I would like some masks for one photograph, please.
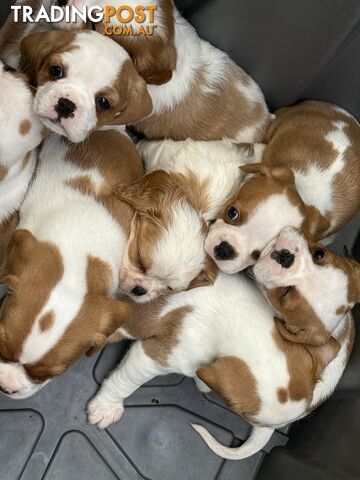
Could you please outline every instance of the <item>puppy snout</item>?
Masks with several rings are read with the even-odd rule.
[[[217,245],[214,249],[214,255],[217,260],[225,261],[226,260],[231,260],[235,258],[236,257],[236,253],[234,249],[228,242],[224,241]]]
[[[283,249],[279,251],[275,251],[271,254],[271,258],[273,259],[278,263],[284,268],[288,269],[292,266],[295,260],[295,255],[291,253],[290,252],[290,251],[286,249]]]
[[[139,297],[143,296],[147,294],[147,290],[144,288],[140,286],[136,286],[131,290],[131,294],[137,297]]]
[[[0,391],[8,395],[12,395],[18,392],[16,391],[18,390],[14,390],[12,389],[6,388],[0,385]]]
[[[54,107],[56,112],[58,113],[59,119],[62,118],[67,119],[71,117],[74,117],[74,113],[77,107],[76,107],[75,103],[70,100],[66,98],[60,98],[58,101],[57,105]]]

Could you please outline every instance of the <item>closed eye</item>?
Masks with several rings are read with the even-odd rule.
[[[292,291],[294,287],[292,286],[287,286],[289,287],[285,287],[283,292],[282,294],[282,298],[284,298]]]

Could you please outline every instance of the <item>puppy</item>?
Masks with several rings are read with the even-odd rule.
[[[202,426],[194,426],[213,451],[222,457],[234,460],[245,458],[256,453],[265,446],[275,429],[302,418],[324,401],[333,391],[343,372],[351,350],[354,336],[354,324],[350,313],[342,318],[333,333],[333,337],[324,347],[310,347],[284,340],[274,325],[272,308],[261,294],[254,283],[244,276],[230,276],[219,274],[214,285],[171,296],[142,310],[138,307],[134,311],[134,318],[120,330],[126,337],[138,339],[120,365],[103,384],[96,396],[90,402],[87,407],[89,422],[102,429],[119,420],[124,412],[124,400],[142,385],[159,375],[175,373],[195,378],[202,391],[214,390],[224,399],[227,405],[253,425],[253,430],[248,440],[238,448],[230,448],[220,445]]]
[[[169,81],[176,66],[176,52],[174,44],[174,28],[173,5],[172,0],[133,0],[125,2],[127,6],[133,7],[140,6],[155,6],[154,22],[150,24],[148,16],[146,22],[138,23],[133,20],[127,25],[131,27],[133,35],[114,35],[110,37],[125,48],[132,58],[135,68],[148,84],[160,85]],[[18,22],[14,24],[14,16],[10,13],[0,34],[0,51],[2,58],[17,68],[20,66],[20,44],[23,38],[36,31],[47,31],[55,29],[73,30],[93,29],[89,22],[85,23],[79,19],[73,23],[62,22],[49,24],[45,22],[35,24]],[[15,4],[24,6],[25,5],[32,7],[35,16],[43,4],[48,10],[51,6],[70,7],[77,7],[81,12],[83,7],[90,7],[94,6],[103,7],[111,4],[107,0],[17,0]],[[145,36],[139,33],[139,27],[145,28],[154,26],[154,34]],[[105,23],[95,23],[94,26],[99,33],[104,33],[104,29],[109,25]],[[123,0],[112,0],[111,5],[116,8],[124,4]],[[112,16],[110,26],[121,26],[116,18]]]
[[[119,283],[118,275],[122,256],[128,238],[132,217],[129,207],[115,198],[112,193],[118,183],[131,183],[143,174],[142,162],[131,140],[118,130],[95,131],[84,144],[74,145],[54,134],[47,138],[42,149],[37,173],[20,211],[20,223],[11,240],[5,273],[1,280],[9,286],[0,314],[0,388],[13,398],[25,398],[35,393],[51,379],[62,373],[84,353],[90,354],[100,349],[114,332],[129,317],[131,307],[113,298]]]
[[[7,245],[12,232],[16,227],[18,220],[17,213],[24,198],[35,169],[37,156],[36,148],[42,141],[43,125],[32,112],[33,94],[28,84],[26,77],[19,74],[0,62],[0,101],[1,105],[0,116],[0,268],[3,261]]]
[[[263,288],[264,293],[274,308],[276,313],[280,320],[277,324],[282,335],[286,340],[314,345],[323,345],[328,342],[332,333],[338,324],[360,299],[360,264],[351,258],[336,255],[322,246],[309,240],[301,233],[292,227],[288,227],[281,232],[278,238],[271,242],[261,255],[259,262],[253,268],[254,276]]]
[[[34,101],[34,111],[48,128],[75,143],[83,141],[94,129],[106,125],[126,125],[149,115],[152,110],[152,102],[144,81],[137,72],[127,52],[119,45],[108,38],[92,31],[51,31],[47,32],[34,33],[24,39],[21,45],[22,65],[32,84],[37,90]]]
[[[255,263],[266,245],[287,226],[292,226],[301,230],[315,240],[324,239],[341,229],[360,208],[360,127],[356,120],[345,111],[333,105],[312,101],[307,101],[296,106],[280,110],[270,127],[267,136],[268,145],[264,151],[262,163],[257,165],[247,165],[242,168],[249,176],[236,194],[225,207],[221,216],[211,228],[206,243],[206,250],[213,258],[221,270],[230,274],[238,272]]]
[[[216,277],[217,268],[204,251],[204,242],[208,229],[208,224],[217,217],[223,206],[239,187],[243,176],[238,167],[256,159],[249,154],[262,146],[259,145],[247,152],[228,141],[198,142],[189,139],[180,143],[171,140],[159,141],[143,141],[138,144],[148,175],[132,186],[118,189],[117,194],[122,201],[128,202],[134,210],[134,218],[129,242],[124,255],[120,275],[120,281],[122,292],[130,296],[137,302],[146,302],[167,291],[178,291],[210,284]]]
[[[184,140],[188,138],[196,140],[218,140],[226,138],[236,143],[245,142],[262,142],[271,117],[260,89],[254,80],[230,59],[228,55],[199,38],[195,30],[179,13],[174,6],[174,42],[176,53],[176,66],[170,80],[163,85],[149,85],[148,89],[153,101],[153,110],[152,115],[135,124],[135,129],[150,139],[159,139],[170,138],[174,140]]]

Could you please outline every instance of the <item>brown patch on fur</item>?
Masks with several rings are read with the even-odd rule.
[[[27,166],[29,162],[32,157],[32,152],[28,152],[25,156],[22,162],[22,169],[25,169]]]
[[[16,362],[21,354],[23,345],[31,329],[36,318],[47,301],[53,289],[61,279],[63,275],[63,264],[61,255],[57,247],[49,242],[39,242],[28,230],[17,230],[13,235],[9,245],[9,252],[2,281],[8,284],[10,293],[5,298],[1,315],[1,323],[4,334],[4,340],[0,344],[0,354],[3,359]]]
[[[161,85],[169,81],[172,77],[173,71],[176,67],[177,54],[174,44],[174,8],[172,0],[158,0],[155,15],[156,23],[159,23],[159,17],[161,17],[161,26],[162,36],[155,33],[150,36],[146,36],[138,35],[134,36],[124,35],[113,35],[111,38],[116,41],[125,48],[131,57],[137,71],[145,80],[149,84]],[[95,29],[103,33],[106,24],[97,24]]]
[[[229,407],[248,420],[250,420],[259,413],[261,406],[261,402],[257,390],[257,384],[256,379],[252,372],[246,363],[238,357],[231,356],[217,358],[213,363],[206,367],[197,370],[197,376],[207,385],[224,399]]]
[[[320,347],[312,347],[290,342],[284,339],[279,333],[277,324],[279,320],[275,319],[275,326],[273,332],[273,337],[279,349],[285,354],[290,378],[287,388],[289,398],[293,401],[307,400],[308,406],[311,402],[314,388],[316,383],[319,379],[324,368],[335,358],[339,351],[340,345],[337,340],[331,337],[328,343]]]
[[[112,271],[108,264],[98,258],[89,256],[86,275],[87,283],[87,290],[82,307],[77,315],[70,324],[61,338],[52,349],[45,354],[37,363],[25,366],[28,374],[35,380],[42,381],[62,373],[85,353],[90,355],[101,349],[106,343],[108,338],[131,317],[132,309],[130,305],[120,301],[108,298],[112,275]]]
[[[170,138],[174,140],[185,140],[189,138],[196,140],[220,140],[227,137],[237,143],[242,130],[252,127],[256,127],[253,142],[262,142],[270,119],[266,106],[263,102],[252,102],[235,86],[240,82],[246,86],[250,81],[250,77],[239,67],[233,63],[229,67],[226,78],[218,85],[215,93],[205,91],[206,79],[205,71],[198,71],[185,98],[171,109],[160,113],[156,113],[135,125],[136,130],[142,133],[149,139],[159,139]]]
[[[55,315],[53,311],[50,311],[42,316],[39,320],[39,328],[41,332],[45,332],[45,331],[50,329],[53,326],[55,318]]]
[[[278,387],[277,392],[278,401],[283,404],[286,403],[289,399],[289,393],[287,389],[288,388],[279,388]]]
[[[6,176],[8,172],[8,168],[4,165],[0,164],[0,181],[4,180],[4,179]]]
[[[23,136],[27,135],[30,131],[31,127],[31,123],[30,120],[26,119],[20,123],[19,129],[19,133]]]
[[[19,216],[17,212],[16,212],[7,219],[3,220],[0,224],[0,276],[2,275],[6,264],[8,251],[8,247],[13,233],[17,227],[19,220]]]
[[[345,126],[345,132],[352,143],[345,153],[346,166],[335,177],[333,193],[333,210],[326,215],[327,219],[333,222],[331,228],[325,235],[329,235],[343,227],[347,221],[360,209],[360,165],[358,160],[360,156],[360,129],[356,120],[337,109],[333,105],[317,101],[305,101],[295,106],[281,109],[276,112],[276,118],[270,125],[265,140],[268,145],[264,152],[263,161],[267,166],[284,166],[306,173],[315,161],[320,168],[326,169],[330,167],[337,155],[331,143],[325,140],[325,136],[334,129],[333,122],[343,122]]]
[[[187,290],[189,290],[206,286],[213,285],[217,277],[219,271],[217,266],[215,262],[207,255],[203,270],[200,273],[194,280],[192,280]]]
[[[347,306],[344,305],[340,307],[336,310],[336,313],[339,315],[344,315],[350,312],[351,310],[351,308]]]

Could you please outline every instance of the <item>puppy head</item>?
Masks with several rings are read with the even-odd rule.
[[[330,225],[327,221],[311,207],[306,207],[296,189],[293,173],[289,169],[282,167],[271,168],[261,164],[253,164],[240,167],[241,170],[251,175],[241,187],[239,191],[224,209],[222,217],[215,222],[210,229],[205,245],[206,251],[215,261],[220,269],[226,273],[233,274],[243,270],[256,262],[265,246],[287,226],[299,227],[306,223],[310,223],[307,227],[313,236],[317,236]],[[307,220],[311,213],[312,222]]]
[[[89,259],[84,283],[80,279],[78,289],[69,287],[67,276],[61,253],[55,245],[48,242],[39,242],[28,230],[19,230],[14,233],[10,244],[5,274],[1,279],[1,283],[8,283],[8,292],[0,310],[0,389],[13,398],[25,398],[34,394],[51,379],[61,374],[85,353],[91,354],[102,347],[131,311],[126,304],[107,298],[107,281],[109,273],[100,260]]]
[[[84,140],[94,128],[105,125],[123,125],[137,121],[149,115],[152,110],[152,102],[145,83],[136,70],[127,52],[119,45],[108,38],[92,31],[51,31],[35,33],[24,39],[21,46],[23,69],[28,75],[33,85],[37,87],[34,105],[35,112],[48,128],[76,143]]]
[[[253,268],[254,276],[263,288],[265,293],[281,320],[277,322],[278,329],[287,340],[314,345],[321,345],[325,344],[346,313],[352,309],[355,303],[360,301],[360,266],[355,260],[336,255],[319,244],[307,239],[304,234],[293,228],[285,228],[276,239],[269,244],[263,252],[259,261]]]
[[[0,102],[1,106],[0,113],[0,163],[8,167],[23,157],[26,161],[26,154],[38,146],[42,140],[42,134],[43,126],[39,119],[33,113],[33,91],[28,85],[26,76],[18,73],[9,68],[0,61]]]
[[[206,234],[206,225],[198,213],[187,200],[182,190],[172,175],[160,170],[149,174],[130,186],[119,187],[116,194],[118,198],[132,206],[134,213],[130,237],[123,257],[120,275],[120,287],[125,294],[129,295],[137,302],[144,303],[153,299],[159,295],[171,291],[179,291],[209,284],[214,281],[217,268],[206,255],[203,247]]]

